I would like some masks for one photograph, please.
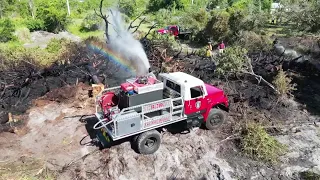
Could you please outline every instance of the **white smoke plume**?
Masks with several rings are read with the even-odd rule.
[[[123,57],[133,66],[136,71],[136,75],[138,76],[145,75],[147,74],[150,67],[149,61],[141,43],[133,37],[132,33],[128,31],[122,18],[121,13],[117,10],[112,8],[109,12],[109,17],[108,19],[111,24],[109,26],[109,31],[110,37],[108,44],[108,48],[112,49],[115,52],[119,54]]]
[[[287,57],[294,58],[298,58],[300,55],[294,50],[285,48],[284,46],[280,45],[276,45],[274,46],[276,54],[281,55],[283,55]]]

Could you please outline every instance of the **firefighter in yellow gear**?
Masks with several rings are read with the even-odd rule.
[[[208,42],[207,50],[206,55],[208,57],[212,57],[212,46],[211,42]]]

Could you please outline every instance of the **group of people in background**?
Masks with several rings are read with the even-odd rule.
[[[206,56],[207,54],[207,57],[211,57],[213,56],[213,52],[212,43],[210,42],[208,42],[207,52]],[[218,50],[219,54],[222,54],[224,52],[225,46],[224,42],[222,40],[220,44],[218,44]]]

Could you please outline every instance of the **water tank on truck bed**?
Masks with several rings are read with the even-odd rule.
[[[154,101],[163,99],[163,90],[164,86],[162,82],[153,77],[144,76],[144,77],[135,78],[129,79],[124,83],[120,85],[119,102],[118,106],[120,110],[121,109],[135,106]],[[136,108],[135,111],[140,112],[141,112],[141,106],[140,108]]]

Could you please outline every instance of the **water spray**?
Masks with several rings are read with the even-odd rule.
[[[111,32],[110,33],[110,42],[107,46],[113,51],[122,56],[127,62],[133,66],[136,72],[135,72],[137,76],[143,76],[148,74],[148,71],[150,67],[149,61],[141,43],[133,37],[132,33],[128,31],[123,20],[119,11],[115,9],[111,9],[109,12],[109,19],[108,19],[112,27],[111,29],[110,27]]]

